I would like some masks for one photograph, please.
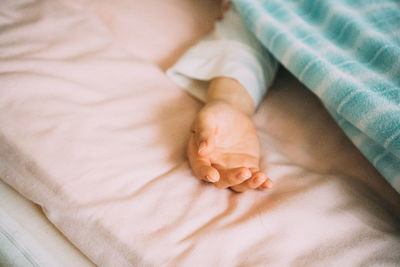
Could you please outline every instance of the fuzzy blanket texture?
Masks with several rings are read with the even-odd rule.
[[[249,27],[270,52],[320,99],[340,126],[358,148],[393,186],[400,193],[400,2],[391,0],[343,0],[339,1],[333,0],[300,1],[288,0],[233,0],[235,4]]]

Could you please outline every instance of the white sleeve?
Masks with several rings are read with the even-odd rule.
[[[230,8],[224,15],[224,18],[216,23],[213,31],[199,42],[188,50],[178,61],[174,66],[167,70],[167,74],[169,78],[197,98],[204,101],[209,81],[213,78],[223,76],[232,78],[238,81],[250,94],[256,105],[260,103],[267,90],[274,78],[277,68],[277,61],[266,50],[246,27],[241,18],[234,8]]]

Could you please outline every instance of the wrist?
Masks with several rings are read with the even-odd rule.
[[[255,107],[254,102],[251,97],[247,91],[239,82],[234,79],[226,77],[217,77],[212,80],[208,89],[206,100],[206,104],[217,103],[225,103],[247,115],[250,116],[254,113]]]
[[[218,107],[218,110],[222,110],[227,111],[227,110],[231,111],[235,111],[244,115],[247,117],[251,118],[252,114],[252,113],[246,111],[236,105],[231,103],[232,102],[227,101],[224,99],[220,100],[218,99],[214,99],[212,100],[206,101],[205,104],[204,108],[208,108],[212,107],[214,108]]]

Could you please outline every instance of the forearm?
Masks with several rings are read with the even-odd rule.
[[[254,113],[255,107],[254,101],[250,95],[247,91],[239,82],[234,79],[227,77],[218,77],[213,79],[212,80],[208,88],[206,99],[206,104],[217,101],[221,101],[229,104],[241,111],[250,117]]]

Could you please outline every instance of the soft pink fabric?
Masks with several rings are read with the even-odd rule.
[[[197,180],[192,176],[184,154],[190,124],[201,105],[169,81],[162,71],[174,61],[182,51],[208,31],[219,10],[215,1],[160,0],[138,1],[96,1],[8,0],[0,3],[0,177],[25,196],[42,206],[49,219],[84,253],[100,266],[154,266],[319,266],[324,265],[349,266],[377,264],[396,265],[400,260],[399,227],[386,201],[395,206],[399,199],[344,136],[316,99],[286,72],[281,72],[274,88],[255,116],[263,151],[262,165],[275,183],[275,189],[267,193],[258,191],[236,194],[228,190],[221,190]]]

